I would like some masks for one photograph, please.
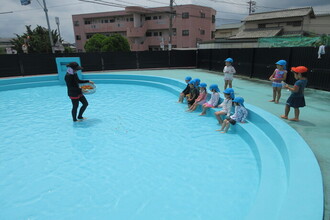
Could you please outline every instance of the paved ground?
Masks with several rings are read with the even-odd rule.
[[[305,97],[307,106],[301,109],[300,118],[301,122],[293,122],[285,120],[284,121],[294,128],[305,140],[309,145],[314,153],[319,163],[322,172],[324,187],[325,203],[324,220],[330,220],[330,134],[330,119],[329,114],[330,92],[329,92],[306,88],[305,93]],[[291,93],[283,88],[282,92],[282,97],[278,105],[267,101],[272,99],[272,90],[271,83],[267,81],[251,79],[239,76],[235,76],[233,83],[233,87],[235,90],[235,94],[243,97],[247,103],[257,106],[277,116],[279,116],[284,113],[285,101]],[[183,80],[188,75],[194,78],[200,78],[201,82],[205,82],[209,85],[214,83],[218,84],[221,91],[223,91],[223,75],[220,73],[211,71],[196,69],[191,69],[181,70],[152,70],[136,71],[112,72],[113,73],[152,75],[163,76]],[[293,108],[290,113],[289,117],[293,117]]]

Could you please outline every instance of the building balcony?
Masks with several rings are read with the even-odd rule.
[[[147,29],[147,25],[145,24],[141,27],[128,27],[126,28],[127,34],[126,36],[129,37],[144,37],[146,33]]]
[[[93,24],[85,25],[84,27],[84,31],[87,33],[91,33],[108,32],[125,32],[127,29],[127,25],[123,23],[122,24],[114,23],[109,23],[105,24]]]

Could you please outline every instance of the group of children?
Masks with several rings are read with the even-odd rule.
[[[245,123],[248,112],[244,105],[244,99],[241,97],[235,97],[233,88],[232,87],[233,76],[236,72],[234,67],[232,65],[233,59],[228,57],[225,61],[225,66],[223,71],[224,75],[224,99],[220,99],[220,91],[217,84],[213,84],[208,87],[211,92],[211,96],[209,100],[207,100],[208,96],[207,87],[207,83],[200,83],[200,78],[192,79],[189,75],[185,79],[187,86],[180,94],[178,102],[182,103],[185,98],[188,104],[187,112],[194,112],[198,106],[202,106],[202,112],[198,115],[202,116],[205,115],[208,109],[213,108],[221,108],[214,113],[216,118],[221,126],[221,129],[217,130],[223,133],[227,132],[231,124],[234,125],[238,122]],[[297,82],[291,87],[284,83],[287,77],[286,64],[286,60],[280,60],[274,64],[276,64],[276,68],[272,75],[268,79],[272,81],[273,93],[273,99],[269,102],[279,103],[282,87],[286,88],[292,92],[286,103],[285,114],[280,117],[284,119],[288,119],[288,115],[290,111],[290,107],[293,107],[295,111],[295,117],[288,120],[295,121],[299,121],[299,108],[305,106],[304,92],[307,82],[306,74],[308,70],[305,66],[292,67],[291,69]],[[234,111],[231,110],[234,105]]]

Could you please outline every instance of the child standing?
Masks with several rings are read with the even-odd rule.
[[[191,106],[191,104],[192,106],[199,95],[199,92],[196,86],[194,85],[196,84],[195,80],[191,80],[189,83],[190,88],[190,92],[187,99],[189,109]]]
[[[212,92],[210,100],[204,104],[203,105],[203,109],[201,114],[200,112],[200,116],[205,115],[207,110],[207,109],[211,108],[215,108],[218,105],[220,96],[219,94],[220,90],[219,91],[218,85],[214,84],[211,84],[209,88],[211,91]]]
[[[288,115],[290,111],[290,107],[294,107],[294,113],[295,117],[288,120],[298,122],[299,120],[299,116],[300,112],[299,108],[305,106],[304,90],[307,84],[307,80],[306,76],[308,69],[304,66],[300,66],[296,67],[292,67],[290,71],[294,73],[294,78],[297,80],[294,85],[293,87],[289,87],[288,85],[284,86],[292,92],[288,99],[287,100],[285,108],[285,114],[281,116],[281,118],[286,119],[288,119]]]
[[[184,98],[189,94],[190,90],[189,81],[191,81],[192,78],[190,76],[186,76],[185,81],[187,84],[186,88],[181,92],[179,98],[178,103],[183,103]]]
[[[237,123],[235,122],[245,123],[245,120],[248,114],[248,113],[245,107],[244,106],[244,99],[241,97],[236,97],[233,101],[233,102],[235,106],[235,112],[232,116],[228,117],[223,121],[221,129],[216,131],[221,131],[221,133],[226,133],[228,130],[230,126],[230,124],[234,125]]]
[[[199,92],[199,96],[197,98],[194,103],[187,111],[193,112],[197,107],[199,105],[203,105],[206,101],[207,97],[207,93],[206,89],[207,85],[206,83],[201,83],[199,86],[200,90]]]
[[[282,82],[283,81],[285,81],[287,76],[286,65],[286,61],[284,60],[278,60],[280,61],[276,62],[276,68],[272,75],[268,79],[272,81],[273,93],[273,99],[269,101],[271,102],[275,102],[274,103],[278,104],[281,96]]]
[[[232,66],[233,60],[232,58],[227,58],[225,61],[225,66],[223,70],[224,76],[225,85],[224,86],[224,91],[229,85],[229,88],[232,88],[233,74],[237,73],[236,72],[235,68]]]
[[[233,92],[231,88],[227,88],[223,93],[224,93],[225,98],[223,102],[217,107],[222,108],[221,110],[214,113],[217,119],[220,125],[221,123],[222,125],[223,121],[221,117],[223,115],[227,115],[228,118],[230,116],[231,108],[232,108]]]

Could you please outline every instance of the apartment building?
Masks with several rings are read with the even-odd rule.
[[[120,34],[128,39],[131,47],[131,51],[147,51],[168,50],[169,41],[171,35],[171,44],[170,48],[196,48],[198,44],[204,41],[208,41],[214,39],[216,11],[212,8],[189,4],[190,5],[179,5],[173,7],[172,32],[170,36],[170,18],[171,12],[170,7],[147,8],[131,6],[122,11],[118,11],[73,15],[72,17],[77,51],[80,52],[84,51],[84,46],[87,40],[97,33],[103,34],[107,36],[114,34]]]

